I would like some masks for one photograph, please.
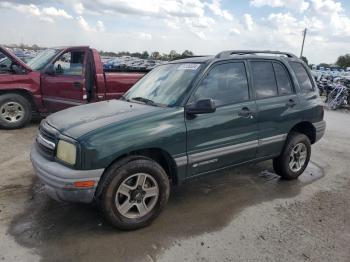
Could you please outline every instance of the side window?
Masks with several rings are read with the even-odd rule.
[[[277,63],[273,63],[273,67],[274,67],[278,90],[279,95],[284,95],[293,93],[292,85],[290,79],[290,78],[286,70],[282,65]]]
[[[68,52],[64,54],[54,63],[54,67],[55,73],[59,75],[76,76],[81,76],[83,72],[84,56],[84,52],[80,51],[71,51],[73,52]]]
[[[244,62],[236,62],[234,63],[230,63],[222,64],[215,66],[203,80],[193,96],[190,101],[197,101],[201,99],[210,98],[214,100],[217,106],[249,100],[249,93],[247,77]]]
[[[266,98],[271,97],[279,95],[278,94],[275,76],[272,64],[271,62],[264,62],[258,61],[256,62],[251,62],[252,72],[253,81],[255,90],[255,95],[257,99]]]
[[[302,92],[309,92],[314,91],[314,89],[312,83],[308,74],[306,70],[302,64],[298,62],[291,62],[290,64],[293,69],[295,73],[300,87]]]
[[[10,69],[12,63],[10,59],[0,52],[0,73],[4,73],[4,72],[8,73]]]

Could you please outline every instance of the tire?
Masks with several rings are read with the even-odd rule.
[[[30,101],[21,95],[17,94],[10,93],[6,94],[0,96],[0,128],[7,129],[15,129],[23,127],[31,121],[32,115],[32,107]]]
[[[297,179],[304,171],[308,164],[310,159],[311,153],[311,144],[309,139],[306,135],[295,132],[291,132],[288,137],[286,143],[282,152],[279,156],[273,159],[273,166],[276,173],[284,179],[289,180]],[[292,150],[295,152],[292,155]],[[298,155],[297,151],[300,151]]]
[[[141,157],[130,161],[122,160],[122,165],[119,161],[107,169],[105,174],[98,189],[98,204],[105,218],[113,225],[119,229],[124,230],[135,230],[147,226],[152,223],[155,218],[157,218],[166,204],[170,193],[170,185],[168,177],[166,173],[160,165],[151,159]],[[142,188],[134,188],[142,175],[145,179]],[[148,209],[145,214],[141,214],[142,210],[138,207],[147,205]],[[159,195],[155,196],[147,196],[146,190]],[[123,209],[123,204],[131,208]],[[124,214],[122,210],[128,210]],[[156,186],[159,188],[156,193]],[[140,182],[138,187],[140,187]]]

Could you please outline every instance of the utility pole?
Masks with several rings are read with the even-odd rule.
[[[306,33],[307,33],[307,29],[306,27],[303,31],[303,38],[301,50],[300,57],[301,58],[303,54],[304,45],[305,41]]]

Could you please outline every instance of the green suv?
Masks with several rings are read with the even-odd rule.
[[[179,184],[191,178],[241,164],[272,159],[275,172],[285,179],[295,179],[303,173],[310,159],[311,145],[323,136],[326,126],[323,120],[324,110],[309,69],[300,59],[289,53],[266,51],[224,51],[215,56],[190,58],[171,62],[157,67],[141,79],[119,100],[107,101],[75,107],[53,114],[41,123],[36,141],[32,148],[31,158],[35,171],[44,184],[49,195],[57,200],[88,203],[96,201],[106,217],[112,224],[121,229],[136,229],[150,224],[159,214],[168,200],[171,185]]]

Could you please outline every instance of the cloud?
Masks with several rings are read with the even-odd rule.
[[[75,2],[77,3],[73,3],[73,8],[76,13],[81,15],[81,13],[82,15],[85,9],[84,6],[81,2]]]
[[[254,22],[252,16],[249,14],[244,14],[243,19],[244,24],[245,28],[249,31],[252,31],[253,29]]]
[[[214,0],[210,3],[205,4],[208,6],[209,10],[211,10],[215,15],[220,16],[226,19],[227,20],[232,21],[233,19],[233,17],[231,13],[227,10],[222,9],[221,6],[221,1],[219,0]]]
[[[303,0],[251,0],[250,3],[250,5],[257,7],[269,6],[272,7],[284,7],[296,10],[300,12],[303,12],[309,8],[309,4],[307,1]]]
[[[103,22],[99,20],[98,22],[97,20],[97,24],[96,27],[97,31],[102,32],[103,32],[105,31],[105,27]]]
[[[102,21],[98,20],[95,27],[89,25],[89,24],[85,19],[83,16],[79,16],[76,18],[78,23],[82,29],[88,32],[105,32],[105,27]]]
[[[331,0],[311,0],[312,2],[312,7],[314,11],[318,14],[323,15],[332,15],[337,14],[343,12],[343,9],[341,4],[342,3]]]
[[[41,9],[37,6],[33,4],[25,4],[15,3],[4,1],[6,2],[0,2],[0,8],[11,9],[23,14],[38,18],[39,20],[47,22],[54,22],[54,18],[59,18],[72,19],[73,17],[66,12],[66,11],[62,9],[58,9],[54,7],[45,7]]]
[[[50,7],[46,8],[43,8],[41,12],[41,15],[46,16],[60,17],[68,19],[72,19],[73,17],[66,12],[65,10],[61,9],[57,9],[54,7]]]
[[[236,35],[240,35],[241,34],[240,30],[237,29],[237,28],[234,28],[230,29],[230,35],[232,36]]]
[[[138,34],[137,38],[143,40],[152,40],[152,35],[148,33],[147,33],[142,32]]]

